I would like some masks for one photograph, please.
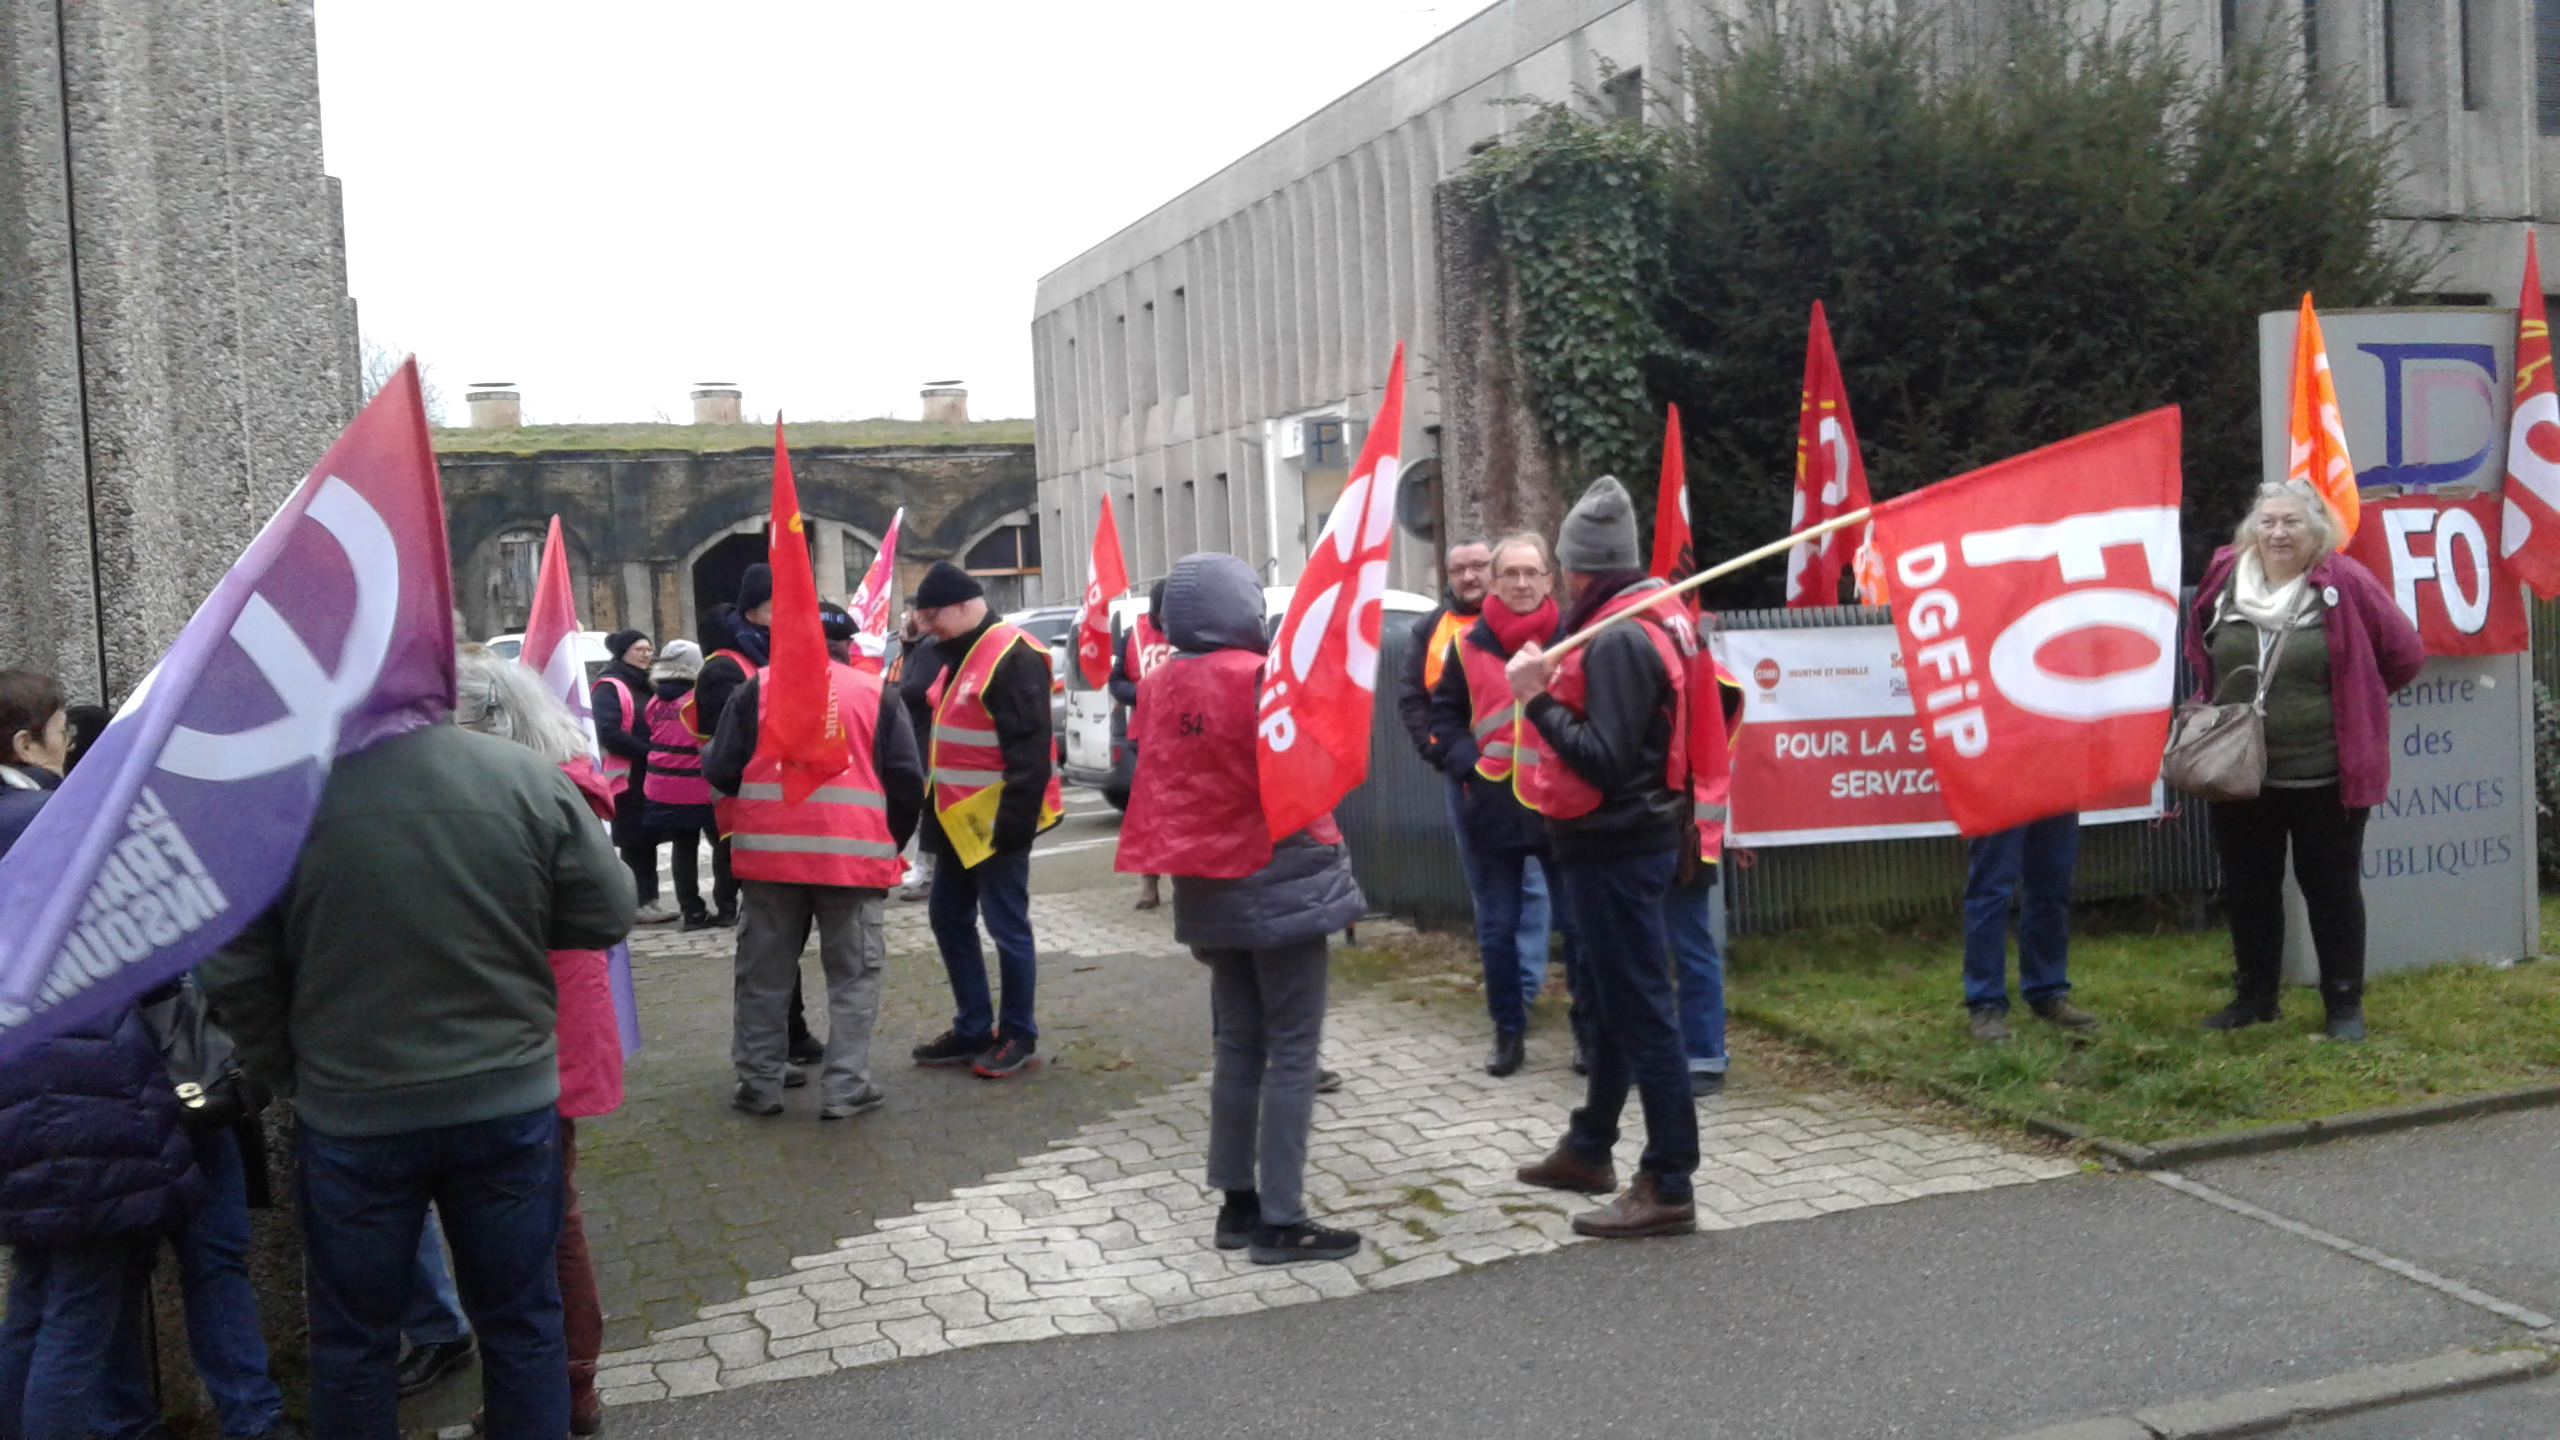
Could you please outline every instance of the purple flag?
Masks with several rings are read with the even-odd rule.
[[[455,699],[450,568],[437,473],[412,360],[370,402],[224,576],[115,719],[0,864],[0,1059],[114,1008],[205,959],[274,901],[291,876],[333,759],[419,727],[449,721]]]

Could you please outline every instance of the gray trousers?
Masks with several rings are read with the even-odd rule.
[[[1219,1190],[1258,1190],[1262,1222],[1281,1226],[1304,1221],[1303,1174],[1315,1099],[1328,970],[1327,941],[1319,938],[1272,950],[1199,950],[1194,953],[1211,967],[1215,1049],[1207,1162],[1207,1184]]]
[[[743,901],[735,963],[732,1061],[739,1079],[758,1100],[778,1097],[783,1087],[789,1004],[812,925],[816,927],[827,992],[828,1032],[819,1089],[821,1105],[849,1099],[868,1083],[870,1047],[881,996],[885,961],[884,890],[746,880],[742,886]]]

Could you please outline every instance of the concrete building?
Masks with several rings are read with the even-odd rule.
[[[0,502],[0,664],[55,672],[80,701],[128,691],[354,412],[360,377],[336,183],[323,173],[315,40],[310,2],[205,5],[188,0],[16,0],[0,9]]]
[[[1393,584],[1433,589],[1433,526],[1474,535],[1554,520],[1554,489],[1526,409],[1508,394],[1486,295],[1473,292],[1466,226],[1443,226],[1436,189],[1523,114],[1519,100],[1566,102],[1631,116],[1680,72],[1685,46],[1738,8],[1702,0],[1503,0],[1042,278],[1032,326],[1038,389],[1039,518],[1049,554],[1084,556],[1103,493],[1112,495],[1134,579],[1143,582],[1192,549],[1232,550],[1277,582],[1295,578],[1376,406],[1392,343],[1408,346],[1405,460],[1432,462],[1412,476]],[[2200,60],[2272,23],[2301,26],[2305,68],[2326,89],[2368,109],[2378,144],[2394,134],[2406,170],[2394,221],[2443,254],[2435,282],[2448,301],[2508,303],[2520,272],[2524,229],[2560,196],[2560,0],[2159,0],[2148,8]],[[1083,567],[1062,559],[1044,581],[1048,599],[1074,599]]]

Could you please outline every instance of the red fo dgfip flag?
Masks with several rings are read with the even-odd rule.
[[[1876,508],[1878,543],[1890,562],[1894,614],[1913,702],[1947,810],[1963,834],[1975,837],[2067,811],[2130,808],[2149,801],[2172,711],[2181,579],[2179,411],[2167,406],[1899,497]]]
[[[1668,405],[1661,474],[1658,486],[1650,575],[1670,583],[1689,577],[1696,569],[1685,472],[1685,451],[1677,405]],[[1694,591],[1686,600],[1694,612],[1696,600]]]
[[[1812,306],[1805,370],[1800,400],[1794,497],[1789,530],[1795,531],[1870,505],[1867,479],[1823,305],[1818,299]],[[1838,604],[1840,577],[1850,555],[1850,538],[1836,531],[1796,545],[1788,551],[1786,597],[1787,607],[1830,606]]]
[[[1129,582],[1110,498],[1107,492],[1102,498],[1088,566],[1088,581],[1076,620],[1077,656],[1080,670],[1089,687],[1100,688],[1107,682],[1112,664],[1109,604],[1128,590]]]
[[[2292,365],[2288,425],[2288,481],[2301,480],[2320,495],[2337,523],[2336,546],[2346,548],[2360,525],[2360,493],[2344,435],[2331,368],[2310,291],[2305,293],[2299,310],[2295,353]]]
[[[2560,394],[2555,393],[2549,336],[2534,236],[2529,228],[2515,355],[2516,374],[2501,527],[2501,550],[2510,569],[2544,599],[2560,594]]]
[[[762,705],[757,756],[780,761],[784,802],[797,804],[850,764],[844,718],[838,713],[818,604],[811,559],[780,419],[777,415],[768,561],[773,576],[770,665],[761,675]]]
[[[904,507],[895,511],[881,545],[848,608],[856,623],[855,662],[857,667],[877,675],[883,667],[889,623],[890,595],[896,571],[896,559]]]
[[[1323,817],[1366,776],[1389,555],[1396,508],[1404,373],[1401,341],[1394,349],[1382,404],[1374,417],[1357,463],[1294,590],[1264,669],[1258,708],[1258,765],[1269,832],[1276,841]]]
[[[541,565],[518,660],[542,676],[545,689],[564,704],[585,734],[590,759],[601,765],[601,756],[592,716],[580,643],[581,628],[576,613],[559,516],[554,515],[550,522]]]

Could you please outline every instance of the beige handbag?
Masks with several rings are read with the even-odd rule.
[[[2267,767],[2263,709],[2285,641],[2295,626],[2290,622],[2279,632],[2262,665],[2244,668],[2258,670],[2259,679],[2253,698],[2246,704],[2181,704],[2174,713],[2161,766],[2161,777],[2170,787],[2212,802],[2246,801],[2259,796]]]

